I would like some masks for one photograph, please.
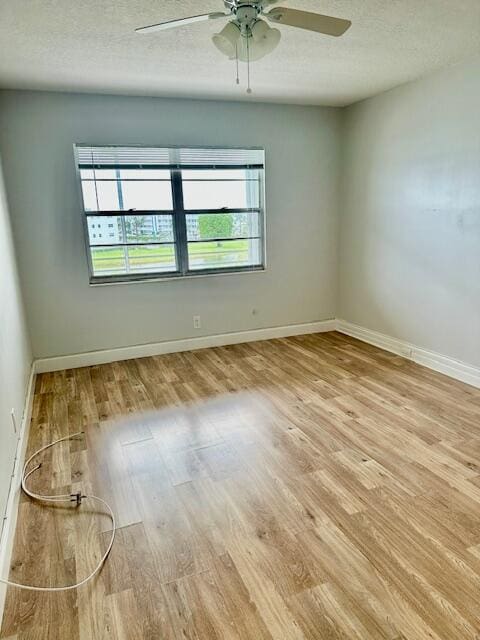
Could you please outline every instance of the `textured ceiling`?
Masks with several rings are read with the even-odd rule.
[[[148,35],[134,34],[134,28],[156,22],[205,12],[223,10],[223,1],[217,0],[0,0],[0,87],[87,91],[111,93],[239,99],[331,105],[346,105],[418,77],[435,69],[452,64],[480,52],[480,0],[279,0],[279,4],[351,19],[354,25],[342,38],[336,39],[283,26],[280,46],[269,56],[251,65],[253,96],[245,94],[245,67],[241,65],[242,86],[235,86],[234,65],[215,49],[209,38],[222,27],[215,21]]]

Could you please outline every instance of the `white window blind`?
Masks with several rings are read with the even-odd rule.
[[[214,168],[218,167],[243,168],[264,168],[264,149],[230,149],[208,148],[168,148],[146,147],[106,147],[84,146],[78,145],[77,149],[79,165],[83,168],[109,168],[130,166],[134,168],[149,167],[168,168],[209,167]]]

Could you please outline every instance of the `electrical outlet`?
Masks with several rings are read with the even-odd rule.
[[[197,315],[193,316],[193,325],[194,329],[200,329],[201,327],[201,317],[200,315]]]
[[[11,410],[11,416],[14,432],[15,433],[17,433],[17,428],[15,414],[15,410],[13,407]]]

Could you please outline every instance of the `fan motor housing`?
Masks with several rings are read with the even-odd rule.
[[[251,25],[255,18],[264,11],[266,7],[275,2],[275,0],[224,0],[225,7],[233,13],[239,21],[246,23]]]
[[[225,7],[233,11],[237,9],[242,6],[249,6],[257,8],[260,12],[262,5],[266,4],[264,0],[224,0]]]

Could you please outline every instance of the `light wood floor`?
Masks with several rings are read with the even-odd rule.
[[[276,340],[116,363],[38,376],[29,445],[30,452],[55,438],[84,429],[84,439],[62,445],[49,453],[34,483],[36,488],[61,492],[72,489],[96,493],[111,502],[121,526],[113,552],[99,578],[90,586],[68,594],[42,595],[9,590],[1,638],[27,639],[278,640],[382,640],[480,639],[480,391],[339,334],[335,333]],[[81,510],[44,508],[22,498],[11,575],[13,579],[48,584],[76,581],[90,572],[108,539],[108,520],[82,504]]]

